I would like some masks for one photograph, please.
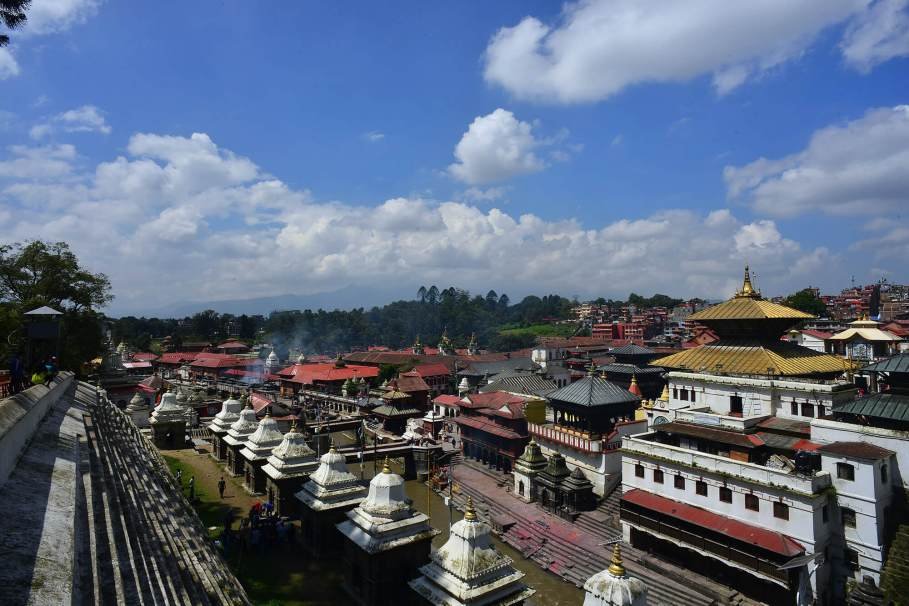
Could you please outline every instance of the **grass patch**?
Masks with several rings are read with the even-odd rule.
[[[206,528],[220,527],[216,530],[208,530],[210,538],[217,538],[220,534],[220,528],[223,524],[229,506],[213,495],[209,496],[203,488],[197,482],[195,493],[196,500],[193,504],[195,510]],[[182,471],[182,492],[188,499],[188,481],[196,472],[192,467],[175,458],[162,454],[172,475],[176,475],[178,471]]]
[[[507,336],[521,336],[525,335],[553,337],[569,337],[573,335],[577,327],[572,323],[566,324],[537,324],[524,326],[512,325],[507,325],[499,330],[499,334]]]

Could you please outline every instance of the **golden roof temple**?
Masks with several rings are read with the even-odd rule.
[[[719,341],[653,360],[650,365],[686,371],[723,374],[831,378],[850,369],[850,363],[839,357],[809,349],[780,339],[781,335],[799,323],[814,316],[792,308],[765,300],[752,284],[747,265],[742,288],[729,300],[689,316],[689,321],[696,321],[710,328],[720,337]]]

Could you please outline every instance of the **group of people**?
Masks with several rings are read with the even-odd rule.
[[[56,377],[58,370],[58,361],[56,356],[50,355],[46,356],[41,362],[35,364],[29,382],[27,379],[26,370],[26,364],[19,353],[13,353],[9,358],[10,394],[16,394],[33,385],[37,385],[41,384],[49,386],[52,380]]]
[[[227,555],[235,548],[243,552],[251,552],[259,555],[276,546],[285,546],[292,545],[294,541],[294,527],[292,523],[274,514],[273,504],[269,501],[264,503],[257,501],[250,509],[248,515],[241,520],[239,529],[233,530],[233,513],[230,509],[225,513],[224,532],[221,537],[221,545]]]

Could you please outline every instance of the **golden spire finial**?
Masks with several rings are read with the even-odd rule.
[[[659,399],[659,400],[664,401],[668,401],[670,396],[669,393],[668,384],[663,386],[663,390]]]
[[[383,465],[382,472],[384,474],[388,474],[392,473],[392,471],[390,467],[390,462],[388,456],[386,455]]]
[[[614,576],[619,577],[625,576],[626,571],[623,565],[619,543],[616,543],[613,551],[610,567],[609,565],[608,571]]]
[[[472,496],[468,495],[465,510],[464,519],[471,522],[477,520],[476,512],[475,512],[473,503]]]
[[[743,286],[741,290],[737,295],[741,297],[754,297],[756,294],[751,281],[750,272],[749,266],[746,263],[744,274]]]
[[[631,380],[631,384],[636,385],[637,385],[636,373],[633,372],[633,375]]]

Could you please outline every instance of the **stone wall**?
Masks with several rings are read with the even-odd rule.
[[[21,455],[34,435],[39,424],[66,391],[73,381],[73,373],[61,371],[49,386],[38,385],[0,401],[0,488],[5,483],[14,469]]]

